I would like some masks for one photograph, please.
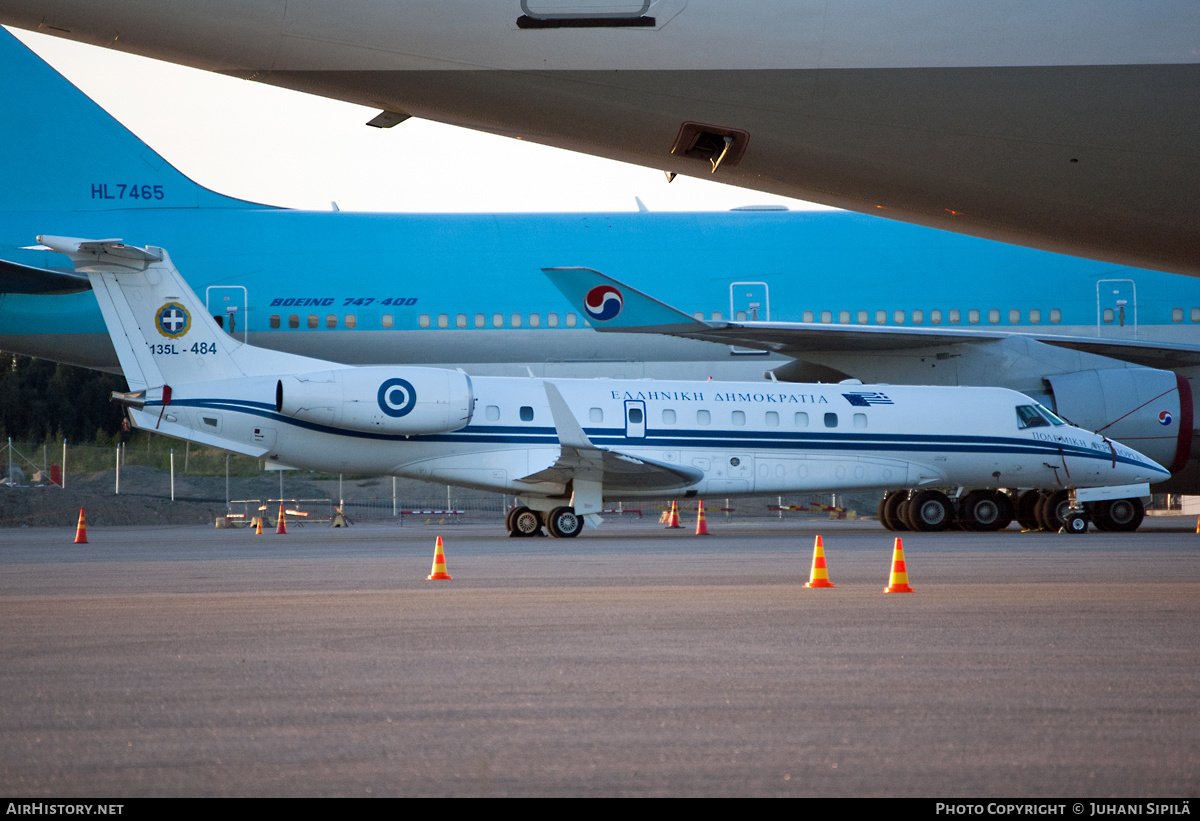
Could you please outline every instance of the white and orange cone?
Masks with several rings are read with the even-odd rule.
[[[282,503],[279,508],[276,533],[280,535],[286,535],[287,532],[285,524],[285,512]]]
[[[447,573],[444,555],[442,537],[438,536],[436,540],[435,553],[431,574],[427,576],[427,580],[450,580],[453,578]]]
[[[702,499],[698,503],[698,513],[696,530],[695,535],[709,535]]]
[[[823,547],[823,541],[821,535],[816,535],[812,565],[809,582],[803,585],[807,588],[831,588],[836,587],[829,579]]]
[[[667,528],[680,528],[681,526],[676,502],[672,500],[669,520],[668,518]]]
[[[77,544],[88,544],[86,529],[85,513],[84,508],[81,507],[77,527],[77,531],[74,543]]]
[[[911,593],[915,592],[908,584],[906,566],[901,537],[895,539],[891,573],[888,587],[884,589],[883,593]]]

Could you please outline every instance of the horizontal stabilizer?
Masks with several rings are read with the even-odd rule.
[[[49,269],[23,265],[0,259],[0,294],[27,294],[50,295],[75,293],[88,290],[91,286],[86,276],[73,270],[53,268]]]

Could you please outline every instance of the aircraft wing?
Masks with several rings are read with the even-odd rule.
[[[550,406],[560,444],[560,455],[551,466],[521,479],[527,483],[550,482],[564,484],[573,479],[600,482],[606,487],[628,490],[667,490],[689,486],[704,477],[699,470],[629,455],[593,444],[575,418],[556,386],[549,382],[543,382]]]
[[[1200,346],[1087,336],[1068,336],[1024,331],[1017,333],[989,329],[781,322],[722,322],[701,320],[688,315],[614,279],[587,267],[543,268],[550,280],[574,304],[581,307],[589,323],[600,332],[645,333],[662,334],[768,351],[799,359],[814,352],[857,352],[910,349],[959,343],[986,342],[1017,336],[1031,338],[1050,345],[1091,353],[1150,367],[1163,368],[1200,365]]]
[[[74,293],[88,290],[92,287],[86,275],[67,269],[33,267],[7,261],[0,259],[0,294],[32,294],[45,295]]]

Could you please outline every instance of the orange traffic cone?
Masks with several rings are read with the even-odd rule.
[[[681,528],[676,501],[672,501],[670,514],[667,526],[669,528]]]
[[[703,504],[702,500],[698,502],[698,512],[697,525],[695,535],[709,535]]]
[[[832,588],[836,586],[829,579],[823,547],[822,536],[816,535],[813,559],[809,583],[804,584],[806,588]]]
[[[263,531],[262,518],[264,518],[260,516],[255,518],[255,535],[263,535]]]
[[[85,513],[84,508],[81,507],[77,527],[77,531],[74,543],[77,544],[88,544],[86,529]]]
[[[887,593],[911,593],[915,592],[908,584],[906,568],[901,537],[895,539],[893,558],[889,586],[882,592]]]
[[[285,524],[285,514],[283,505],[281,503],[279,509],[276,534],[282,535],[286,535],[287,532]]]
[[[1197,517],[1196,533],[1200,535],[1200,516]]]
[[[427,580],[450,580],[453,578],[447,573],[446,568],[443,547],[442,537],[438,536],[436,540],[435,553],[431,574],[427,576]]]

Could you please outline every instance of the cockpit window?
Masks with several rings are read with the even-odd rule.
[[[1066,421],[1044,406],[1037,404],[1036,407],[1043,416],[1049,419],[1052,424],[1056,426],[1068,424]]]
[[[1016,406],[1017,417],[1018,416],[1019,429],[1026,429],[1038,427],[1049,426],[1050,422],[1038,412],[1038,409],[1032,405]]]

